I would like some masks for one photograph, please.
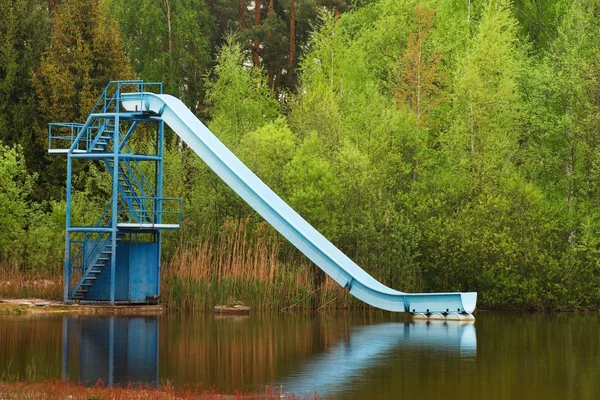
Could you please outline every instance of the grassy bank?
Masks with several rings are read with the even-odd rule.
[[[179,399],[183,400],[190,399],[200,399],[207,400],[216,399],[239,400],[260,399],[267,400],[284,399],[288,400],[311,399],[315,400],[322,398],[316,395],[300,397],[290,394],[281,393],[267,388],[263,393],[246,393],[238,392],[230,394],[217,392],[213,389],[206,390],[199,387],[191,387],[177,388],[168,383],[155,388],[148,386],[108,387],[101,384],[89,387],[67,381],[55,380],[47,380],[34,382],[14,381],[0,381],[0,398],[5,400],[38,399],[68,399],[72,400],[107,399],[115,400],[124,399],[141,399],[156,400]]]

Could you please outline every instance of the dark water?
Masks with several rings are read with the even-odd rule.
[[[402,315],[371,312],[365,314],[265,315],[231,318],[219,318],[209,315],[186,318],[174,316],[146,317],[35,316],[25,317],[0,317],[0,376],[17,375],[24,377],[64,377],[90,383],[100,379],[110,384],[138,381],[154,385],[171,381],[176,385],[197,384],[222,391],[260,391],[267,386],[298,394],[317,392],[323,396],[333,395],[336,399],[419,399],[442,398],[480,399],[600,399],[600,314],[546,314],[478,313],[475,324],[411,322],[404,320]]]

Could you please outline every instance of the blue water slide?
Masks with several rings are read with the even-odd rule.
[[[160,117],[218,176],[291,243],[340,285],[348,289],[353,296],[375,307],[391,311],[429,314],[440,313],[445,315],[449,313],[470,314],[475,310],[477,293],[405,293],[390,288],[379,282],[356,264],[323,236],[289,206],[248,168],[178,99],[172,96],[149,93],[123,93],[122,98],[122,106],[129,112],[149,113]]]

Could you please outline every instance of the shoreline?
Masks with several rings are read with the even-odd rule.
[[[158,315],[162,314],[165,308],[163,305],[126,305],[120,304],[116,305],[100,304],[65,304],[59,301],[55,301],[36,298],[30,299],[26,298],[18,299],[4,299],[0,298],[0,316],[9,316],[51,314],[84,314],[107,315]]]
[[[212,388],[203,389],[200,385],[196,386],[185,385],[181,387],[176,387],[170,381],[155,386],[131,383],[124,386],[120,385],[110,386],[106,385],[100,381],[93,385],[87,385],[67,380],[61,380],[56,379],[40,379],[31,381],[21,380],[8,380],[0,379],[0,399],[69,399],[75,400],[102,399],[114,399],[129,398],[155,400],[188,399],[223,400],[249,400],[253,399],[272,400],[317,400],[323,398],[316,393],[312,395],[297,396],[289,393],[282,393],[272,388],[267,387],[262,391],[257,393],[238,391],[233,393],[221,392]]]

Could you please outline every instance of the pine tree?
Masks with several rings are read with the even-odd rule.
[[[522,73],[523,54],[517,40],[517,25],[511,14],[506,1],[500,0],[493,0],[486,5],[475,36],[470,47],[465,54],[455,75],[454,90],[454,123],[446,139],[454,161],[460,168],[465,168],[471,176],[473,188],[477,188],[479,184],[493,182],[512,168],[518,144],[521,120],[520,109],[522,102],[519,86],[519,80]]]
[[[39,105],[37,136],[38,141],[45,149],[47,141],[47,122],[84,122],[103,90],[110,81],[131,78],[133,74],[126,58],[123,44],[120,38],[116,23],[109,14],[103,0],[65,0],[56,10],[52,32],[50,36],[50,46],[42,57],[40,66],[33,75],[33,82]],[[63,181],[64,163],[54,158],[43,157],[40,153],[35,170],[44,170],[44,174],[40,174],[41,181],[37,188],[43,198],[62,198],[64,190],[55,183]]]
[[[45,123],[52,121],[81,121],[85,119],[102,91],[109,81],[130,78],[132,77],[132,72],[125,55],[124,46],[117,29],[117,24],[108,13],[104,2],[100,0],[67,0],[60,4],[55,16],[49,49],[43,55],[40,67],[33,77],[36,92],[40,100],[41,127],[39,140],[46,141]]]
[[[41,56],[48,42],[48,36],[50,25],[45,0],[0,0],[0,58],[0,140],[8,145],[21,144],[28,160],[35,158],[39,152],[32,151],[36,144],[33,125],[37,112],[37,105],[31,80],[32,73],[38,67]]]

